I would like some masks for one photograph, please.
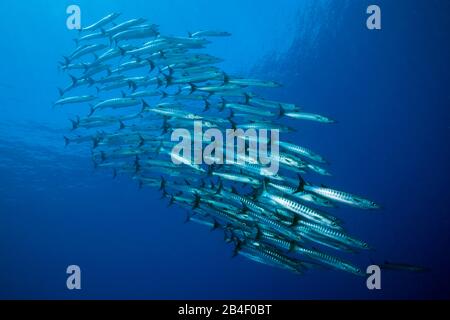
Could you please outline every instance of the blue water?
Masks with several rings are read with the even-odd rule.
[[[148,298],[152,299],[237,298],[337,299],[450,298],[449,217],[449,109],[450,5],[448,1],[329,1],[307,0],[251,1],[167,0],[65,1],[35,1],[0,2],[1,47],[0,54],[0,298]],[[314,180],[365,196],[382,204],[384,210],[371,212],[342,208],[337,212],[351,233],[364,239],[377,249],[373,252],[357,254],[353,260],[363,265],[386,259],[431,267],[431,272],[418,274],[387,272],[382,273],[382,290],[367,290],[365,279],[333,271],[315,270],[301,276],[252,262],[240,257],[232,258],[232,247],[224,243],[223,234],[192,223],[184,224],[185,211],[174,207],[168,208],[157,192],[150,189],[140,189],[124,175],[112,180],[109,172],[94,171],[87,150],[79,147],[65,148],[62,137],[71,125],[67,119],[75,110],[53,110],[50,105],[58,97],[56,87],[67,83],[69,79],[56,68],[61,55],[73,51],[75,32],[66,29],[66,6],[77,3],[81,8],[83,24],[88,24],[113,11],[122,12],[124,18],[143,17],[160,25],[163,33],[180,34],[199,29],[219,29],[231,32],[233,37],[214,40],[210,52],[225,59],[224,69],[247,76],[267,78],[284,83],[283,88],[266,92],[265,97],[297,103],[309,111],[328,115],[340,121],[335,126],[301,122],[293,141],[310,147],[330,159],[333,176]],[[382,31],[370,31],[365,27],[366,7],[377,3],[382,9]],[[82,272],[82,290],[67,291],[65,269],[70,264],[80,265]]]

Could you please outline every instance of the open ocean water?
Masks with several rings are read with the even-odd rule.
[[[0,98],[0,298],[127,299],[387,299],[450,298],[449,211],[450,56],[450,2],[443,0],[356,1],[306,0],[255,1],[163,0],[69,1],[31,0],[0,3]],[[82,9],[82,26],[91,23],[111,12],[121,12],[123,19],[142,17],[155,24],[166,34],[187,35],[188,30],[215,29],[231,32],[231,37],[214,39],[208,52],[225,59],[221,66],[230,73],[280,82],[284,87],[266,92],[266,98],[295,103],[309,111],[327,115],[337,120],[338,124],[328,125],[298,121],[294,141],[309,147],[330,159],[332,177],[320,177],[319,182],[367,197],[382,205],[382,210],[364,211],[343,207],[336,212],[351,233],[368,242],[375,250],[358,254],[351,260],[365,267],[373,261],[399,261],[428,267],[432,271],[423,273],[382,272],[382,290],[368,290],[364,278],[330,270],[312,270],[302,275],[256,263],[239,256],[232,259],[233,247],[223,241],[223,234],[192,223],[185,224],[185,211],[174,206],[169,208],[156,190],[139,188],[129,177],[122,175],[113,180],[110,172],[94,170],[89,149],[79,145],[64,147],[64,137],[70,128],[71,107],[53,110],[52,104],[58,97],[57,87],[69,83],[68,77],[56,68],[61,56],[73,50],[77,32],[66,28],[66,7],[77,4]],[[66,289],[66,268],[74,263],[82,269],[82,290]],[[366,9],[373,3],[381,7],[382,30],[368,30]]]

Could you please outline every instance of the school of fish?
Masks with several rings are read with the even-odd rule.
[[[332,254],[333,250],[353,253],[371,248],[367,243],[348,234],[345,230],[342,221],[324,210],[342,205],[365,209],[378,209],[378,204],[359,196],[310,182],[305,175],[328,175],[327,162],[322,156],[305,147],[282,140],[278,141],[280,170],[276,175],[267,173],[257,159],[250,163],[214,165],[194,164],[172,153],[171,134],[175,128],[185,128],[192,131],[194,121],[201,121],[204,127],[220,129],[276,129],[285,136],[297,128],[282,123],[284,119],[304,120],[327,124],[335,122],[327,117],[303,111],[295,104],[265,99],[255,92],[264,88],[275,88],[280,86],[277,82],[240,77],[228,74],[217,66],[222,60],[203,51],[213,38],[231,36],[227,31],[202,30],[183,36],[166,36],[159,33],[159,26],[140,18],[119,22],[120,14],[113,13],[80,30],[75,49],[58,66],[70,75],[70,84],[59,89],[60,97],[53,105],[78,114],[71,119],[72,130],[64,137],[66,145],[85,143],[90,145],[95,168],[110,170],[113,175],[126,174],[136,181],[139,187],[150,187],[159,190],[169,205],[177,205],[188,210],[187,220],[224,231],[224,240],[234,245],[234,253],[261,263],[301,273],[311,268],[329,268],[365,276],[361,267]],[[179,157],[181,164],[174,164],[172,157]]]

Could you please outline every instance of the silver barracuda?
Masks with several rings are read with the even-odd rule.
[[[229,74],[224,69],[223,59],[209,53],[211,41],[233,41],[220,39],[232,35],[224,30],[204,29],[183,36],[160,34],[159,26],[138,18],[115,22],[119,14],[113,13],[82,29],[75,40],[76,46],[58,65],[59,70],[69,75],[72,83],[60,90],[54,106],[72,105],[70,108],[60,108],[59,112],[67,112],[71,124],[64,138],[65,146],[79,144],[90,151],[94,169],[113,177],[121,176],[131,178],[143,192],[161,193],[161,199],[172,211],[188,211],[187,219],[223,233],[225,242],[234,246],[234,253],[257,262],[302,274],[309,269],[336,270],[359,276],[364,275],[360,268],[345,258],[333,254],[331,250],[348,255],[367,252],[369,245],[346,230],[343,220],[337,218],[336,210],[344,210],[346,205],[361,209],[379,209],[378,205],[368,199],[304,180],[326,179],[332,173],[325,158],[302,145],[303,133],[301,125],[296,119],[327,123],[336,122],[296,103],[280,100],[268,92],[273,88],[280,88],[281,84],[270,79],[257,79],[250,70],[247,75]],[[414,265],[385,263],[383,269],[415,271]],[[308,134],[309,139],[321,139],[320,135]],[[214,51],[221,53],[219,45]],[[285,92],[277,96],[290,96]]]
[[[103,27],[112,22],[120,16],[120,13],[112,13],[102,18],[98,21],[86,27],[84,27],[80,30],[84,32],[89,31],[94,31],[99,29]]]

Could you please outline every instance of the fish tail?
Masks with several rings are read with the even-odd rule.
[[[95,111],[95,109],[93,105],[92,104],[88,105],[90,106],[90,111],[88,115],[88,117],[92,116],[92,115]]]
[[[63,56],[64,61],[63,66],[68,66],[70,64],[70,60],[67,56]]]
[[[217,188],[217,190],[215,194],[221,194],[223,190],[223,183],[221,179],[219,179],[219,184]]]
[[[193,83],[189,83],[190,89],[190,93],[188,94],[191,94],[197,90],[197,86],[194,84]]]
[[[294,193],[294,194],[297,193],[302,192],[304,191],[304,187],[306,184],[305,180],[302,178],[300,174],[297,174],[298,179],[298,181],[299,179],[297,188]]]
[[[208,111],[210,108],[211,104],[206,97],[203,97],[204,102],[205,106],[204,107],[203,112]]]
[[[120,55],[123,56],[126,54],[126,50],[122,47],[118,46],[119,52],[120,50]]]
[[[223,85],[228,84],[230,80],[229,76],[224,72],[222,72],[223,78]]]
[[[139,141],[138,147],[142,147],[145,143],[145,139],[142,137],[143,136],[139,134],[139,138],[140,142]]]
[[[150,71],[148,72],[151,72],[155,69],[156,65],[155,64],[151,59],[147,59],[147,63],[148,62],[150,66]]]
[[[70,141],[70,139],[65,136],[64,135],[65,146],[69,145]]]
[[[75,76],[71,75],[69,75],[70,79],[71,77],[72,83],[73,86],[77,84],[78,80]]]
[[[72,125],[72,131],[78,128],[79,124],[79,118],[78,120],[68,119],[71,121]]]
[[[163,73],[162,75],[164,76],[166,83],[165,88],[166,86],[166,88],[172,84],[173,78],[172,76],[168,75],[167,75]]]
[[[142,100],[142,107],[140,113],[146,112],[145,111],[149,108],[150,108],[149,104],[143,99]]]
[[[174,195],[170,195],[170,199],[168,204],[167,207],[168,207],[172,206],[175,202],[175,200]]]
[[[199,207],[201,199],[200,200],[200,195],[198,194],[193,195],[195,196],[195,198],[193,202],[192,208],[193,210]]]
[[[283,108],[281,104],[279,104],[279,111],[278,118],[280,118],[284,116],[285,114],[285,109]]]

